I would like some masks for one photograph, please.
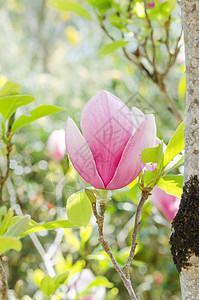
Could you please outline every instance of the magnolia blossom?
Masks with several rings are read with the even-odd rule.
[[[150,8],[154,8],[155,6],[155,0],[152,0],[145,5]],[[159,3],[162,3],[168,1],[166,0],[159,0]]]
[[[92,272],[92,271],[88,269],[84,269],[81,273],[77,273],[72,276],[68,281],[69,290],[67,294],[67,299],[75,299],[77,295],[85,291],[89,285],[90,284],[94,281],[95,277]],[[87,296],[82,298],[78,297],[78,299],[85,300],[104,300],[106,294],[106,290],[104,286],[100,286],[98,287],[94,287],[88,290],[89,293],[90,291],[90,295]]]
[[[145,166],[141,159],[141,153],[144,148],[153,147],[156,141],[156,127],[154,115],[145,115],[138,109],[134,107],[131,111],[128,108],[121,100],[109,92],[103,91],[89,100],[82,111],[81,124],[82,134],[72,119],[68,117],[66,128],[66,145],[69,156],[74,167],[82,177],[86,181],[96,188],[112,190],[121,188],[127,185],[136,178]]]
[[[65,145],[65,133],[63,129],[59,130],[54,130],[51,134],[48,139],[47,146],[47,148],[49,152],[52,159],[56,161],[60,161],[63,160],[65,153],[66,146]]]
[[[180,198],[167,193],[159,187],[157,186],[156,185],[152,192],[152,194],[149,199],[152,204],[157,207],[162,214],[170,221],[172,221],[177,213],[179,208],[181,198],[180,200]]]

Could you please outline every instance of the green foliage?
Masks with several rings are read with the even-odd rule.
[[[124,46],[130,42],[128,41],[116,41],[114,42],[113,42],[105,46],[104,48],[100,50],[98,54],[101,55],[107,55],[115,51],[119,48],[121,48],[126,47]]]
[[[41,280],[40,285],[40,287],[43,292],[46,296],[50,296],[55,290],[55,283],[53,279],[54,278],[52,278],[48,275],[47,275]]]
[[[46,223],[45,224],[32,226],[26,231],[21,235],[21,238],[31,233],[40,232],[38,231],[47,230],[53,230],[59,228],[72,228],[76,227],[67,220],[62,220],[60,221],[54,221]]]
[[[184,148],[184,120],[179,126],[170,140],[168,145],[165,151],[164,158],[164,167],[166,167],[177,154],[181,152]]]
[[[9,250],[14,249],[14,250],[19,251],[21,250],[22,246],[21,242],[17,238],[8,236],[0,236],[0,255]]]
[[[6,82],[5,83],[0,90],[0,98],[7,97],[5,96],[18,95],[20,92],[20,84],[16,83],[17,82],[8,81]]]
[[[78,227],[85,226],[89,223],[92,213],[92,207],[90,202],[87,196],[84,192],[80,192],[72,195],[68,198],[66,207],[67,213],[68,218],[71,223]]]
[[[34,101],[35,99],[34,97],[27,95],[17,95],[13,96],[8,96],[0,99],[0,112],[2,115],[5,121],[16,111],[16,109],[20,107],[28,104]]]
[[[31,123],[36,120],[42,117],[50,115],[54,113],[62,111],[62,109],[58,107],[51,105],[42,105],[35,108],[35,109],[29,112],[30,116],[23,116],[25,115],[20,116],[16,121],[15,120],[12,126],[12,133],[13,133],[18,129],[26,125]]]
[[[15,237],[17,237],[21,235],[27,230],[29,226],[30,216],[28,215],[23,217],[19,217],[19,219],[9,228],[8,229],[5,233],[4,236]]]
[[[164,175],[159,181],[157,185],[164,190],[169,194],[176,196],[181,198],[182,193],[183,181],[183,176],[179,175]]]
[[[64,0],[50,0],[50,4],[55,8],[62,11],[69,11],[74,12],[79,15],[90,20],[91,20],[91,17],[88,11],[83,7],[79,4],[75,2]]]

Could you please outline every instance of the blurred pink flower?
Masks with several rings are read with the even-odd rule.
[[[49,137],[47,143],[47,148],[49,152],[52,159],[56,161],[60,161],[63,160],[65,153],[66,148],[65,143],[65,133],[63,129],[59,130],[54,130]]]
[[[185,62],[185,49],[184,38],[184,34],[182,34],[181,38],[178,44],[178,48],[179,46],[180,48],[179,52],[176,58],[177,62],[180,64],[184,64]]]
[[[150,8],[154,8],[155,6],[155,0],[152,0],[145,5]],[[168,1],[166,0],[159,0],[159,3],[162,3]]]
[[[152,192],[152,194],[149,199],[152,204],[157,207],[162,214],[170,221],[172,221],[177,213],[178,211],[181,199],[180,198],[167,193],[159,187],[157,186],[156,185]]]
[[[134,107],[130,112],[128,108],[121,100],[109,92],[103,91],[89,100],[82,113],[81,122],[82,135],[72,119],[68,117],[66,128],[66,147],[72,163],[75,168],[84,179],[93,186],[100,189],[106,188],[109,190],[119,189],[127,185],[137,177],[144,167],[144,164],[141,159],[141,153],[144,148],[154,146],[156,137],[156,127],[154,115],[145,115],[138,109]]]
[[[155,1],[153,0],[152,1],[146,4],[146,6],[150,8],[154,8],[155,6]]]
[[[83,269],[81,273],[77,273],[68,279],[69,290],[67,294],[67,299],[76,299],[76,296],[81,293],[85,291],[87,288],[95,279],[95,277],[91,270],[87,269]],[[85,300],[104,300],[106,294],[106,290],[104,286],[100,285],[102,286],[94,287],[92,288],[87,291],[91,294],[87,296],[82,298],[78,297],[78,299]]]

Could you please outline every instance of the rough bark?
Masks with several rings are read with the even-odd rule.
[[[3,265],[2,259],[0,257],[0,300],[6,300],[7,298],[7,279],[5,271]]]
[[[191,176],[197,176],[199,180],[199,0],[181,0],[182,8],[182,15],[184,34],[186,65],[186,108],[185,131],[185,161],[184,180],[184,184],[189,181]],[[188,266],[181,269],[180,276],[182,295],[182,300],[195,300],[199,299],[199,258],[192,252],[187,262]],[[198,221],[199,219],[199,211],[198,213]],[[199,233],[195,234],[199,235]]]

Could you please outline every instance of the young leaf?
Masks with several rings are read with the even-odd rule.
[[[113,42],[107,45],[101,50],[98,53],[98,55],[106,55],[111,53],[115,51],[119,48],[124,47],[127,43],[128,45],[129,41],[117,41]]]
[[[102,276],[98,276],[96,277],[95,277],[94,281],[90,284],[89,285],[87,288],[88,289],[93,288],[91,287],[101,286],[101,285],[106,287],[107,288],[112,288],[114,286],[113,283],[110,282],[106,277]]]
[[[14,132],[18,129],[26,125],[31,123],[36,120],[42,117],[47,116],[54,113],[61,111],[63,111],[64,110],[56,106],[50,105],[42,105],[29,112],[30,116],[21,115],[23,116],[21,116],[13,123],[11,131]]]
[[[175,132],[170,140],[168,145],[165,151],[164,158],[164,168],[168,165],[171,160],[184,149],[184,124],[185,126],[184,120],[179,126]]]
[[[21,235],[23,233],[28,229],[29,225],[30,216],[28,215],[21,217],[6,231],[4,235],[5,236],[17,237]]]
[[[55,289],[57,289],[62,283],[63,285],[66,280],[68,276],[69,272],[67,270],[66,272],[59,274],[54,277],[55,285]]]
[[[74,12],[79,15],[90,20],[91,20],[91,16],[87,10],[79,4],[75,2],[64,0],[51,0],[50,3],[55,9],[63,11],[69,11]]]
[[[0,236],[0,255],[7,251],[11,249],[13,249],[17,251],[20,251],[22,247],[20,240],[19,240],[16,238],[12,237],[8,237]]]
[[[29,234],[37,232],[44,230],[51,230],[59,228],[72,228],[76,227],[74,225],[69,222],[71,221],[66,220],[62,220],[60,221],[54,221],[46,223],[41,225],[37,225],[30,228],[21,235],[21,238]]]
[[[92,207],[90,201],[87,196],[84,192],[81,192],[73,194],[68,198],[66,206],[67,211],[67,215],[71,223],[78,227],[85,226],[88,224],[92,215]]]
[[[164,171],[164,175],[165,175],[170,172],[170,171],[174,169],[183,163],[185,158],[184,155],[179,155],[181,158],[175,161],[175,159],[179,156],[175,156],[177,157],[171,162],[173,163],[172,166],[170,162],[169,164]]]
[[[183,176],[179,175],[165,175],[159,180],[157,185],[161,188],[168,193],[177,197],[181,197],[182,193],[183,181]]]
[[[12,95],[18,95],[20,90],[20,84],[16,83],[17,82],[7,81],[2,87],[0,91],[0,98]]]
[[[141,157],[142,160],[144,164],[149,163],[151,162],[156,163],[158,162],[158,159],[159,147],[160,149],[159,144],[158,146],[150,148],[146,148],[142,150]]]
[[[8,213],[3,220],[0,228],[0,235],[3,235],[6,231],[9,225],[14,214],[13,208],[12,210],[11,207],[8,211]]]
[[[158,146],[150,148],[146,148],[142,150],[141,156],[142,160],[145,164],[148,163],[152,162],[153,163],[158,163],[158,169],[162,170],[161,169],[162,167],[164,154],[163,153],[163,142],[161,142]]]
[[[46,296],[50,296],[55,290],[55,283],[53,279],[54,278],[52,278],[48,275],[46,276],[42,279],[40,283],[40,287],[43,292]]]
[[[0,112],[5,120],[7,120],[16,110],[18,108],[21,106],[22,106],[26,105],[34,101],[35,99],[34,97],[27,95],[15,95],[13,96],[8,96],[0,99]]]

